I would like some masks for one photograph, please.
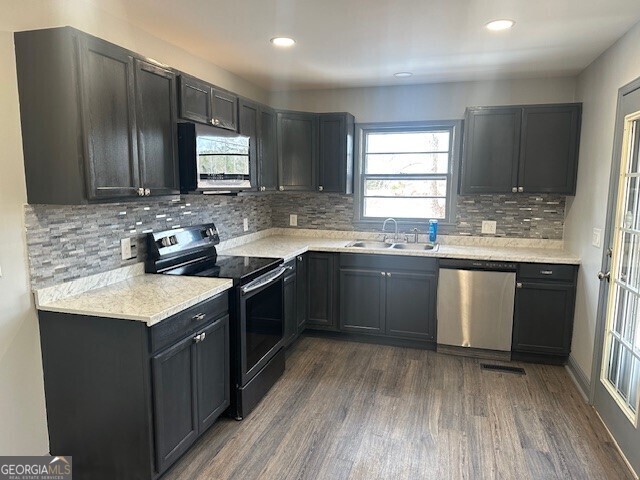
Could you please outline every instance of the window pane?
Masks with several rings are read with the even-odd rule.
[[[365,182],[365,190],[364,195],[367,197],[374,196],[397,197],[421,197],[430,196],[445,197],[447,188],[447,180],[379,180],[367,179]]]
[[[384,132],[368,133],[366,140],[366,153],[390,153],[413,152],[445,152],[449,151],[449,141],[450,131],[409,132],[392,133]]]
[[[366,164],[365,173],[370,174],[444,174],[448,173],[449,163],[449,153],[431,153],[423,154],[401,153],[389,154],[366,154]]]
[[[384,217],[407,218],[441,219],[445,218],[446,210],[446,200],[443,198],[421,199],[409,198],[364,198],[364,217]]]

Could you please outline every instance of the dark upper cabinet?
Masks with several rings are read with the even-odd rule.
[[[308,311],[307,312],[308,304],[307,298],[308,292],[308,269],[307,267],[308,263],[307,254],[297,256],[296,261],[296,279],[297,311],[296,309],[298,333],[302,332],[306,326]]]
[[[202,81],[184,74],[181,74],[179,78],[180,86],[180,118],[186,120],[202,123],[211,124],[212,89],[210,85]]]
[[[198,432],[202,432],[215,422],[218,418],[230,404],[230,371],[229,330],[229,316],[227,315],[203,329],[200,333],[202,340],[196,344],[196,352]]]
[[[208,83],[185,74],[180,74],[180,83],[179,110],[181,119],[210,125],[235,131],[238,129],[238,99],[236,95],[218,88]]]
[[[258,169],[258,187],[260,191],[274,191],[278,189],[278,154],[277,150],[278,146],[277,135],[277,116],[276,111],[267,107],[261,106],[259,114],[260,116],[260,126],[258,148],[259,148]]]
[[[519,152],[521,115],[521,108],[497,108],[476,108],[467,110],[465,125],[464,144],[464,155],[461,167],[461,194],[504,193],[512,192],[512,188],[517,185],[517,160]]]
[[[331,253],[326,253],[312,252],[307,255],[308,281],[307,286],[308,314],[306,325],[312,328],[321,328],[335,330],[337,329],[337,318],[338,283],[337,256]]]
[[[258,104],[246,99],[240,99],[238,107],[238,133],[249,137],[249,157],[250,173],[252,190],[259,190],[258,168],[260,155],[259,144],[260,116],[260,108]]]
[[[464,149],[461,169],[460,194],[505,193],[550,193],[575,195],[581,115],[581,104],[561,104],[502,107],[475,107],[467,109],[464,138]]]
[[[15,33],[15,42],[26,180],[29,203],[76,204],[105,200],[120,200],[132,197],[175,193],[177,160],[175,149],[175,135],[171,135],[175,116],[175,79],[169,70],[120,47],[67,27]]]
[[[386,293],[385,272],[373,270],[344,269],[340,268],[340,329],[344,331],[377,334],[382,334],[385,330],[385,313]]]
[[[153,400],[156,455],[156,465],[157,471],[163,471],[186,451],[195,440],[198,433],[196,358],[196,344],[190,336],[151,358],[153,384]]]
[[[141,184],[146,188],[150,189],[150,193],[159,195],[178,194],[180,190],[178,173],[177,136],[176,122],[177,118],[176,105],[176,76],[171,70],[140,60],[136,60],[137,126],[138,156],[140,167]]]
[[[574,195],[576,187],[579,139],[581,119],[581,107],[577,105],[562,105],[556,106],[524,107],[523,112],[518,185],[525,193],[529,192],[544,193],[544,192]]]
[[[435,273],[431,274],[425,273],[392,271],[388,273],[386,280],[386,333],[391,336],[433,341],[435,340],[436,324],[436,300],[437,282]]]
[[[328,114],[319,114],[319,151],[317,187],[318,191],[353,194],[353,167],[354,163],[353,152],[354,130],[355,119],[350,113],[330,113]]]
[[[211,97],[212,104],[211,107],[212,125],[234,131],[238,131],[238,119],[237,115],[238,111],[238,98],[235,94],[213,87]]]
[[[318,152],[318,116],[314,114],[297,112],[279,112],[277,116],[278,164],[279,190],[284,191],[290,190],[299,191],[308,191],[316,189]]]
[[[518,273],[515,303],[512,348],[513,352],[567,357],[570,353],[573,327],[576,287],[577,266],[564,265],[520,264]]]

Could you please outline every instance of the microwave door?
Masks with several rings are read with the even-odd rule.
[[[198,135],[197,140],[196,151],[197,157],[196,161],[198,189],[203,190],[211,189],[240,190],[251,188],[250,173],[249,137],[237,135],[230,136],[220,135]]]

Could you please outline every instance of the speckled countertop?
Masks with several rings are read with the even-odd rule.
[[[54,287],[36,293],[36,303],[39,310],[141,321],[151,326],[202,301],[210,298],[232,287],[232,281],[228,279],[191,277],[155,274],[138,273],[124,279],[119,278],[113,284],[106,280],[106,286],[97,286],[88,279],[77,280],[75,287],[65,284],[64,293]],[[92,287],[86,289],[87,284]]]
[[[446,258],[538,263],[569,264],[580,264],[579,257],[560,249],[502,245],[494,246],[486,244],[470,245],[455,245],[441,244],[436,251],[419,251],[373,248],[346,247],[349,243],[354,242],[352,238],[343,239],[318,237],[299,235],[283,235],[279,234],[263,238],[238,246],[220,251],[221,254],[232,255],[259,256],[290,259],[307,251],[358,253]]]

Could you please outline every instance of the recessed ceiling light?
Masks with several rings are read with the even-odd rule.
[[[501,19],[495,20],[490,22],[486,24],[486,29],[493,31],[499,31],[506,30],[511,28],[515,25],[515,21],[507,19]]]
[[[413,74],[410,72],[396,72],[398,73],[394,73],[394,76],[398,78],[407,78],[412,76]]]
[[[294,39],[287,37],[275,37],[270,40],[270,42],[274,45],[280,47],[290,47],[292,46],[296,43]]]

